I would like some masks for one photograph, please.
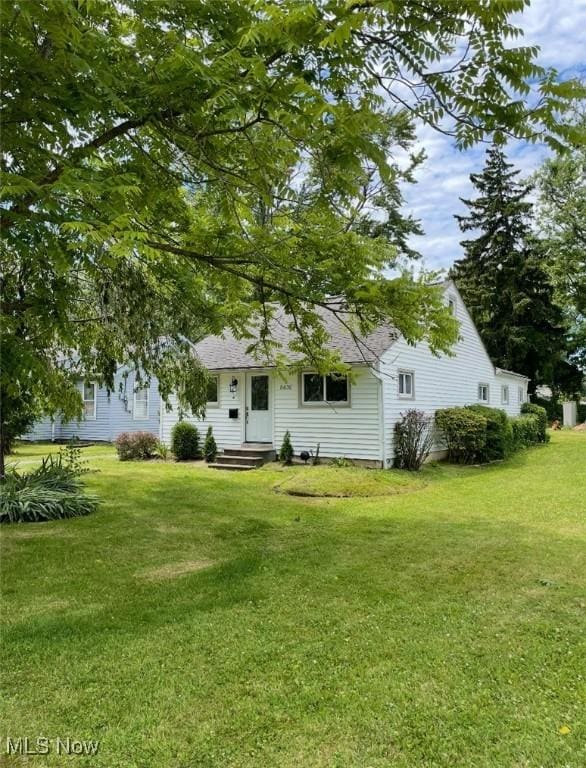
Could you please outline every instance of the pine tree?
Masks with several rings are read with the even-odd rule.
[[[283,438],[283,440],[279,454],[279,458],[282,463],[287,465],[291,464],[294,454],[294,450],[292,445],[291,440],[290,432],[287,430]]]
[[[532,187],[517,180],[519,172],[508,162],[501,148],[493,145],[487,152],[487,160],[482,173],[469,176],[479,194],[475,199],[461,199],[469,209],[469,216],[455,216],[462,231],[478,233],[477,238],[461,241],[466,256],[456,262],[451,272],[476,325],[489,354],[497,366],[529,376],[531,392],[539,383],[551,383],[554,373],[564,355],[565,331],[561,310],[553,301],[553,288],[544,267],[543,249],[531,230],[532,203],[527,199]]]
[[[213,430],[211,425],[209,425],[207,431],[204,444],[204,455],[206,462],[210,463],[215,461],[217,453],[217,445],[215,439],[213,435]]]

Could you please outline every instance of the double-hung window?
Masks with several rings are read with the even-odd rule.
[[[148,385],[144,385],[134,390],[133,417],[135,420],[148,419],[149,413],[149,389]]]
[[[501,403],[504,404],[509,404],[509,386],[507,385],[502,385],[501,390]]]
[[[334,374],[328,375],[307,372],[302,374],[302,404],[311,406],[323,404],[349,405],[349,384],[347,376]]]
[[[478,401],[481,403],[489,403],[489,385],[481,382],[478,386]]]
[[[415,394],[414,377],[414,371],[399,371],[398,376],[398,389],[399,397],[405,399],[414,399]]]
[[[518,401],[519,403],[523,403],[525,401],[525,397],[524,388],[520,386],[519,388],[518,386]]]
[[[82,386],[82,393],[84,417],[87,420],[95,420],[97,413],[97,386],[95,382],[84,382]]]

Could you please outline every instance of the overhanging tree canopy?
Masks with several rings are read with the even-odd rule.
[[[534,65],[535,48],[506,47],[505,41],[519,33],[507,20],[525,1],[479,3],[466,0],[389,2],[216,0],[96,2],[19,0],[1,5],[3,86],[2,133],[4,200],[2,210],[3,343],[2,388],[5,413],[28,397],[48,411],[61,407],[71,416],[81,404],[71,384],[73,373],[58,362],[74,349],[81,368],[111,385],[116,361],[126,361],[160,378],[163,396],[177,385],[185,402],[196,410],[202,406],[204,373],[198,372],[183,341],[228,326],[242,334],[257,317],[260,343],[270,348],[266,319],[274,300],[286,305],[298,334],[298,343],[315,366],[326,369],[337,364],[324,350],[324,333],[315,309],[340,296],[356,330],[365,331],[383,319],[393,322],[412,342],[426,337],[435,350],[448,350],[457,329],[432,286],[404,278],[388,281],[381,276],[402,254],[412,258],[405,239],[418,225],[399,214],[401,179],[409,179],[416,156],[406,168],[396,160],[396,151],[409,149],[415,118],[451,132],[464,147],[493,132],[558,142],[567,137],[553,115],[575,91]],[[538,104],[524,105],[528,78],[542,79]]]

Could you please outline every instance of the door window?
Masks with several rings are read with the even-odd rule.
[[[253,376],[251,379],[251,410],[256,411],[269,411],[269,376]]]

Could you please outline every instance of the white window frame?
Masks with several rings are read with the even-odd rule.
[[[520,386],[518,388],[518,402],[520,403],[524,403],[525,401],[525,391],[524,387]]]
[[[508,405],[510,401],[510,398],[509,385],[504,384],[502,385],[501,386],[501,404]]]
[[[457,315],[457,299],[455,295],[453,294],[449,294],[448,297],[448,307],[450,308],[451,312],[454,317]]]
[[[484,382],[480,382],[478,385],[477,394],[477,398],[478,402],[483,404],[490,402],[490,385]],[[486,399],[481,398],[481,388],[486,388]]]
[[[144,385],[134,389],[133,396],[133,420],[141,420],[143,421],[149,419],[150,397],[150,389],[149,385]],[[145,415],[136,415],[137,394],[140,392],[146,392],[146,410]]]
[[[93,421],[97,419],[97,383],[90,381],[81,381],[81,394],[84,407],[83,409],[84,413],[84,421]],[[93,388],[93,400],[86,400],[85,395],[85,387],[91,385]],[[89,416],[87,415],[85,405],[93,401],[93,414]]]
[[[215,401],[207,401],[206,407],[214,408],[218,408],[220,405],[220,375],[213,375],[208,378],[216,380],[216,393],[217,393]]]
[[[329,407],[344,408],[351,407],[351,387],[348,375],[343,375],[346,380],[347,395],[347,399],[343,401],[338,401],[326,400],[326,382],[328,374],[320,374],[316,371],[303,371],[300,376],[300,405],[303,407],[315,408],[313,407]],[[306,401],[304,397],[305,392],[304,383],[304,377],[307,375],[321,375],[323,400],[319,401]]]
[[[397,389],[399,399],[411,400],[415,400],[415,372],[412,370],[402,369],[398,369],[397,385]],[[411,378],[411,393],[401,393],[401,377],[410,376]]]

